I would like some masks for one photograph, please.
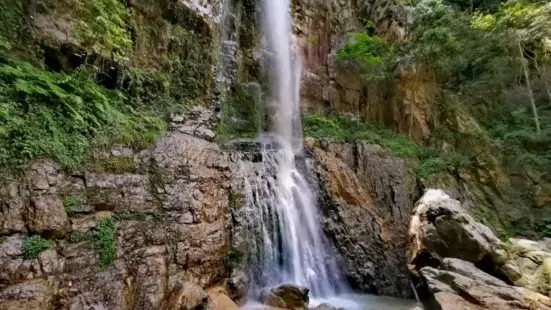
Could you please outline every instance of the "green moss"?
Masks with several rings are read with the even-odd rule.
[[[100,267],[105,268],[110,267],[113,263],[116,257],[116,244],[115,221],[111,218],[105,218],[100,221],[95,230],[94,235],[96,247],[99,252],[99,259]]]
[[[242,198],[240,194],[239,193],[231,192],[229,195],[229,206],[230,210],[235,211],[237,211],[241,209],[243,205]]]
[[[23,247],[24,255],[26,259],[33,259],[38,258],[39,254],[44,251],[52,247],[52,241],[45,239],[38,235],[33,236],[29,237],[24,241]]]
[[[116,218],[117,221],[144,221],[149,220],[158,221],[162,220],[163,216],[164,216],[162,212],[160,211],[134,212],[136,211],[125,211],[127,212],[122,212],[117,214],[115,218]]]
[[[87,201],[85,197],[77,196],[67,196],[63,197],[63,203],[65,210],[69,215],[73,214],[76,210],[80,209],[85,205]]]
[[[70,235],[69,240],[70,243],[78,243],[83,242],[94,241],[94,234],[91,232],[87,232],[89,233],[74,233]]]
[[[134,161],[134,157],[107,157],[109,158],[92,159],[86,164],[87,170],[91,172],[104,173],[122,174],[127,173],[138,173],[138,168]]]
[[[348,142],[365,141],[377,144],[392,151],[393,155],[400,157],[419,157],[423,148],[422,146],[404,136],[395,133],[390,130],[377,125],[366,123],[355,117],[343,114],[325,114],[314,113],[305,116],[303,119],[303,130],[305,136],[313,137],[318,139],[327,138],[331,138],[338,142]]]
[[[262,90],[258,84],[239,85],[231,96],[223,101],[221,105],[222,115],[221,120],[216,129],[218,142],[224,142],[230,139],[239,138],[254,138],[258,132],[262,125],[262,112],[261,108],[263,97]]]

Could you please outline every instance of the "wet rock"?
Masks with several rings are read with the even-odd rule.
[[[309,289],[307,288],[289,284],[285,284],[274,288],[264,290],[261,294],[261,301],[265,304],[274,307],[284,308],[288,309],[297,310],[307,309],[309,301]]]
[[[399,168],[404,166],[393,162],[377,161],[375,156],[357,158],[353,156],[358,153],[354,144],[332,144],[325,146],[325,150],[311,146],[313,162],[309,166],[319,185],[319,197],[325,232],[335,246],[345,273],[355,286],[362,291],[402,297],[414,297],[408,279],[406,259],[404,249],[407,242],[406,234],[408,225],[409,206],[404,191],[408,191],[405,172],[391,171],[392,167]],[[370,167],[363,162],[372,161],[380,168]],[[393,199],[384,192],[399,193]],[[377,169],[378,173],[369,173]],[[371,152],[366,150],[363,155]]]
[[[344,308],[337,308],[330,305],[326,303],[324,303],[312,308],[309,309],[312,310],[344,310]]]
[[[232,270],[232,272],[228,280],[228,286],[231,293],[232,298],[237,299],[244,297],[247,292],[249,288],[250,280],[248,274],[244,270],[238,269]]]

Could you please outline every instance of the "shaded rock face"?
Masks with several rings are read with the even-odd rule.
[[[410,19],[406,8],[393,0],[338,1],[332,0],[309,0],[295,3],[293,9],[295,45],[304,57],[304,65],[303,84],[301,88],[301,104],[304,111],[322,111],[329,108],[333,110],[352,113],[372,121],[380,122],[402,133],[411,133],[412,138],[421,141],[430,135],[430,122],[432,115],[432,104],[438,91],[438,85],[425,73],[406,68],[397,73],[400,78],[390,81],[377,82],[365,80],[360,72],[353,67],[348,67],[336,61],[337,51],[348,43],[350,33],[363,31],[366,20],[371,20],[378,34],[391,42],[403,41],[407,35],[406,29]]]
[[[428,190],[417,204],[412,216],[409,237],[409,251],[410,263],[414,269],[419,269],[419,266],[438,266],[444,258],[448,257],[461,259],[475,264],[479,264],[494,268],[503,265],[507,258],[507,254],[502,243],[488,227],[475,221],[473,217],[466,213],[462,207],[460,202],[452,199],[440,190]]]
[[[409,283],[405,250],[407,242],[406,234],[409,223],[409,216],[411,205],[408,195],[414,195],[414,184],[409,182],[408,170],[403,161],[392,157],[378,146],[366,144],[327,144],[324,150],[312,146],[310,168],[319,185],[319,197],[325,232],[334,244],[338,253],[342,267],[355,288],[363,291],[395,296],[408,297],[414,296]]]
[[[286,284],[287,285],[282,285],[275,288],[267,289],[261,293],[261,301],[265,304],[269,306],[288,309],[295,310],[300,310],[307,309],[309,301],[309,289],[307,288],[294,285]]]
[[[229,249],[228,206],[230,172],[225,158],[216,144],[209,141],[209,125],[215,117],[208,109],[198,107],[183,115],[188,122],[173,122],[173,129],[152,148],[137,153],[119,148],[105,154],[99,154],[96,164],[104,162],[131,162],[130,172],[109,172],[98,168],[73,175],[64,174],[57,165],[47,161],[35,163],[23,178],[2,178],[0,189],[0,218],[2,222],[0,249],[0,309],[45,309],[54,303],[58,309],[87,309],[94,306],[110,309],[158,309],[163,298],[169,295],[179,296],[192,284],[200,289],[214,285],[227,277],[225,259]],[[115,259],[111,268],[104,269],[99,268],[99,256],[93,231],[103,218],[115,219]],[[39,234],[53,240],[52,247],[33,259],[25,259],[23,250],[27,234]],[[79,201],[78,206],[68,206],[68,200]],[[194,131],[188,130],[193,122]]]

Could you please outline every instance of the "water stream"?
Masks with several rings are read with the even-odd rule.
[[[255,142],[236,141],[234,147],[242,151],[233,153],[231,161],[238,166],[236,178],[244,181],[238,186],[242,195],[242,208],[234,214],[234,221],[239,222],[234,229],[235,241],[234,248],[246,248],[248,266],[251,276],[251,299],[255,298],[261,289],[289,283],[310,288],[311,307],[325,301],[349,309],[382,309],[378,301],[392,309],[409,309],[411,302],[399,301],[387,302],[374,296],[350,294],[334,255],[332,245],[327,239],[322,230],[317,197],[309,183],[310,179],[305,174],[299,98],[301,71],[300,56],[292,53],[290,5],[289,0],[264,0],[263,30],[267,40],[267,53],[272,101],[270,117],[271,130],[260,134]]]

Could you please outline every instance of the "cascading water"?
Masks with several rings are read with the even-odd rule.
[[[250,249],[250,263],[253,268],[253,280],[258,288],[286,283],[308,287],[314,297],[329,296],[334,295],[343,288],[336,263],[330,252],[331,247],[321,230],[316,198],[306,179],[298,169],[296,160],[302,158],[302,137],[299,106],[299,90],[301,74],[299,57],[293,57],[291,49],[291,22],[289,14],[289,2],[285,0],[265,0],[264,7],[264,28],[267,39],[271,72],[271,88],[277,107],[271,118],[272,132],[261,139],[262,169],[256,178],[246,181],[244,191],[247,204],[252,213],[250,217],[254,219],[248,228],[253,234]]]

